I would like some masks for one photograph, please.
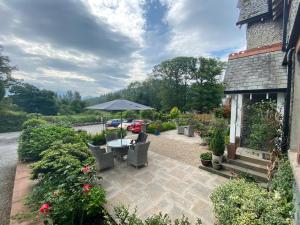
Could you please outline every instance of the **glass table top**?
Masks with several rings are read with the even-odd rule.
[[[109,141],[107,144],[107,146],[115,148],[119,148],[127,146],[130,146],[131,144],[132,139],[115,139],[117,140]]]

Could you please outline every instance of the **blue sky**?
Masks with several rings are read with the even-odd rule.
[[[212,56],[226,60],[228,54],[245,48],[245,31],[235,26],[238,15],[237,0],[103,0],[0,0],[0,28],[0,43],[4,48],[4,54],[9,56],[13,65],[19,67],[14,76],[38,87],[52,90],[56,92],[62,93],[68,90],[77,90],[84,96],[95,96],[123,88],[130,82],[144,80],[154,66],[164,60],[179,56]]]

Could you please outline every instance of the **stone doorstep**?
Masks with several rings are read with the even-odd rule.
[[[35,182],[30,179],[30,171],[29,164],[19,163],[17,165],[13,191],[12,202],[10,217],[12,217],[18,214],[19,213],[26,213],[30,212],[30,211],[24,203],[24,201],[26,197],[31,191],[34,184],[34,183]],[[42,225],[43,223],[44,222],[23,221],[11,220],[9,225]]]

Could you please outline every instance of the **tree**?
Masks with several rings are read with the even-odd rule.
[[[7,56],[3,56],[1,53],[3,49],[0,45],[0,101],[4,98],[5,94],[5,89],[10,87],[16,80],[12,78],[11,74],[13,70],[14,70],[16,69],[17,68],[9,65],[10,61],[8,57]]]
[[[192,83],[189,95],[190,99],[189,104],[189,108],[199,111],[202,113],[209,112],[214,108],[220,105],[223,94],[223,86],[218,78],[222,73],[225,67],[225,63],[219,60],[214,58],[209,58],[201,57],[197,60],[199,65],[196,72],[192,76],[193,83]]]
[[[58,111],[58,109],[55,98],[55,93],[51,91],[47,90],[41,90],[34,86],[26,83],[25,84],[21,84],[13,85],[10,89],[10,94],[11,92],[10,98],[12,99],[13,103],[17,105],[23,110],[26,112],[31,113],[40,113],[46,115],[56,115]]]
[[[154,67],[153,71],[154,75],[162,80],[161,94],[163,110],[169,111],[173,106],[177,106],[179,109],[183,110],[186,105],[187,100],[188,86],[188,81],[196,71],[196,64],[197,60],[193,57],[178,57],[173,59],[165,61]]]

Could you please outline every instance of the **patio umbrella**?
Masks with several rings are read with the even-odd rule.
[[[118,99],[116,100],[115,100],[99,104],[87,107],[87,109],[101,110],[106,111],[120,111],[121,113],[121,140],[122,138],[122,111],[129,110],[141,111],[142,110],[150,110],[154,108],[137,103],[123,99]]]

